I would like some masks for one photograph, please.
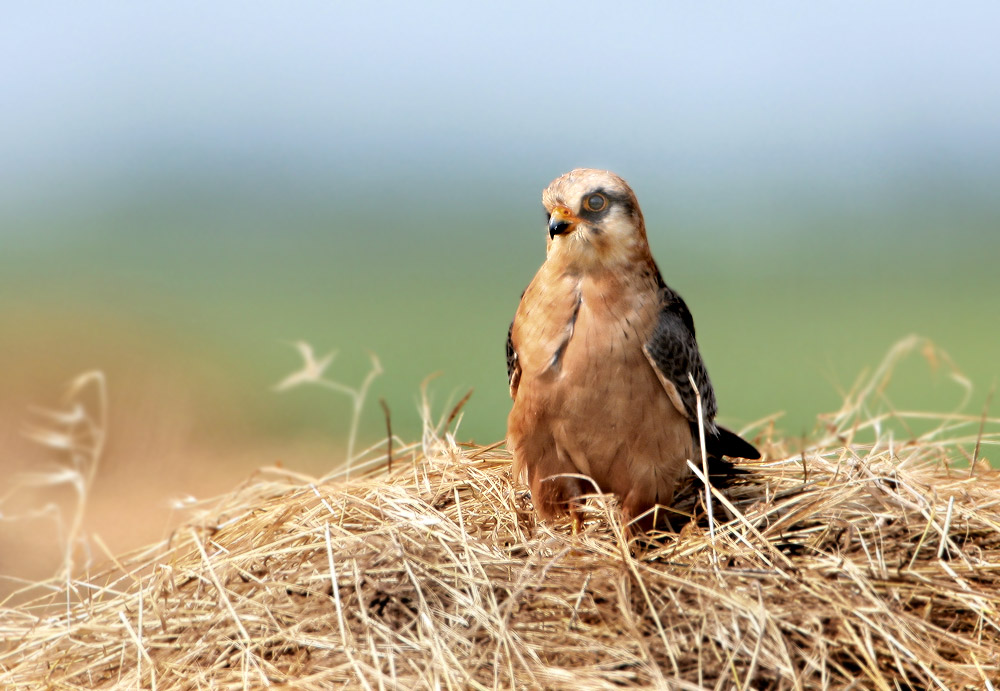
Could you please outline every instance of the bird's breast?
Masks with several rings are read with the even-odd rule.
[[[654,284],[641,281],[627,275],[606,274],[597,276],[564,274],[546,275],[544,266],[523,296],[514,324],[513,338],[517,349],[523,377],[544,377],[553,380],[586,376],[589,370],[596,370],[607,375],[618,369],[638,363],[644,367],[642,348],[653,332],[659,308]]]

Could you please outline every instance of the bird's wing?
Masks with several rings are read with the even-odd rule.
[[[643,350],[673,404],[680,413],[696,424],[697,398],[691,382],[692,377],[701,397],[703,416],[706,432],[712,435],[716,434],[715,416],[717,412],[717,404],[708,373],[697,346],[693,318],[682,297],[661,282],[660,291],[660,313],[653,333]]]
[[[512,339],[513,322],[512,321],[508,331],[506,345],[507,367],[510,395],[513,400],[516,396],[521,374],[521,370],[517,353],[514,347]]]
[[[708,454],[713,457],[727,456],[750,459],[760,459],[760,453],[754,446],[729,430],[717,425],[714,421],[717,411],[717,403],[711,382],[697,346],[693,319],[686,305],[680,296],[661,282],[660,289],[661,305],[657,324],[652,335],[643,350],[674,406],[691,422],[693,435],[697,438],[697,396],[691,382],[692,377],[702,400],[702,409]]]

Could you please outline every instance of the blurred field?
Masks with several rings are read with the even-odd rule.
[[[198,400],[198,417],[212,425],[245,425],[247,433],[289,438],[308,432],[337,437],[345,405],[325,395],[271,395],[268,388],[299,364],[289,342],[306,339],[320,351],[339,350],[332,375],[350,384],[361,379],[371,350],[387,369],[373,391],[390,403],[400,432],[411,437],[419,430],[414,401],[421,379],[441,371],[433,387],[439,401],[475,388],[462,432],[481,441],[502,437],[507,401],[502,344],[520,294],[544,256],[544,237],[535,189],[500,210],[475,197],[422,205],[390,189],[389,199],[351,200],[297,207],[185,198],[156,200],[81,216],[24,220],[0,258],[0,354],[8,372],[45,374],[48,388],[86,368],[125,366],[160,374]],[[863,367],[873,365],[894,342],[911,332],[929,337],[950,353],[983,395],[1000,370],[995,357],[1000,327],[1000,277],[993,266],[1000,250],[1000,209],[947,207],[943,202],[837,212],[827,208],[734,211],[723,218],[677,218],[642,186],[647,198],[647,219],[653,250],[667,281],[681,292],[694,312],[700,342],[720,396],[722,415],[735,424],[784,410],[780,426],[795,434],[808,431],[816,413],[833,406]],[[903,399],[915,406],[948,407],[932,377],[917,376]],[[371,405],[364,426],[369,436],[382,432],[381,412]],[[127,383],[112,375],[112,390]]]
[[[363,415],[360,442],[373,443],[385,435],[379,397],[391,406],[394,431],[407,440],[420,434],[416,400],[422,379],[439,371],[429,388],[439,410],[474,388],[458,436],[485,444],[503,437],[508,406],[502,343],[520,293],[544,256],[544,238],[537,198],[539,185],[510,182],[503,206],[492,197],[499,183],[463,189],[452,198],[430,200],[402,185],[379,197],[278,200],[248,193],[179,191],[165,196],[131,194],[125,203],[9,219],[0,262],[0,361],[4,383],[0,399],[0,458],[5,476],[43,462],[46,454],[20,437],[31,404],[55,404],[66,381],[87,368],[107,371],[111,398],[111,445],[98,478],[87,524],[117,551],[161,535],[168,521],[170,500],[189,494],[202,496],[228,488],[262,465],[277,463],[320,475],[341,461],[349,403],[321,390],[272,391],[274,384],[300,365],[291,341],[308,339],[319,352],[340,351],[329,375],[352,386],[362,380],[372,351],[385,365]],[[993,265],[1000,252],[1000,212],[986,203],[933,195],[893,206],[753,205],[698,216],[674,207],[639,182],[653,249],[666,279],[689,301],[726,422],[736,427],[779,412],[778,428],[793,437],[808,437],[818,413],[836,408],[861,369],[875,365],[892,344],[912,332],[928,337],[949,353],[976,388],[969,405],[977,413],[998,373],[1000,278]],[[59,550],[52,523],[7,524],[2,574],[47,575]],[[891,394],[899,408],[950,411],[964,393],[949,382],[947,366],[935,369],[915,359],[895,380]],[[30,506],[54,498],[42,492],[20,500]]]

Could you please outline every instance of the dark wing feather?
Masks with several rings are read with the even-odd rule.
[[[517,353],[513,345],[512,338],[513,320],[508,330],[506,345],[507,367],[507,371],[511,398],[515,398],[519,382],[521,371]]]
[[[660,311],[656,327],[645,347],[647,355],[662,377],[674,387],[685,409],[681,411],[696,424],[697,398],[688,374],[693,378],[701,397],[706,433],[716,435],[714,420],[717,410],[716,398],[705,366],[698,349],[692,315],[682,298],[678,294],[663,283],[661,278],[660,295]]]
[[[710,457],[719,458],[726,456],[753,459],[760,459],[760,453],[754,446],[729,430],[715,424],[714,419],[717,413],[717,403],[711,382],[697,345],[693,318],[683,299],[659,278],[659,285],[661,308],[657,325],[651,338],[645,347],[647,355],[663,379],[673,385],[684,408],[683,412],[691,422],[693,437],[698,438],[697,412],[697,397],[691,382],[692,377],[701,396],[707,452]]]

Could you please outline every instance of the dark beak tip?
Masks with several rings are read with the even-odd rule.
[[[554,220],[549,223],[548,227],[550,238],[554,238],[556,235],[560,235],[566,232],[570,228],[571,224],[570,222],[563,220]]]

